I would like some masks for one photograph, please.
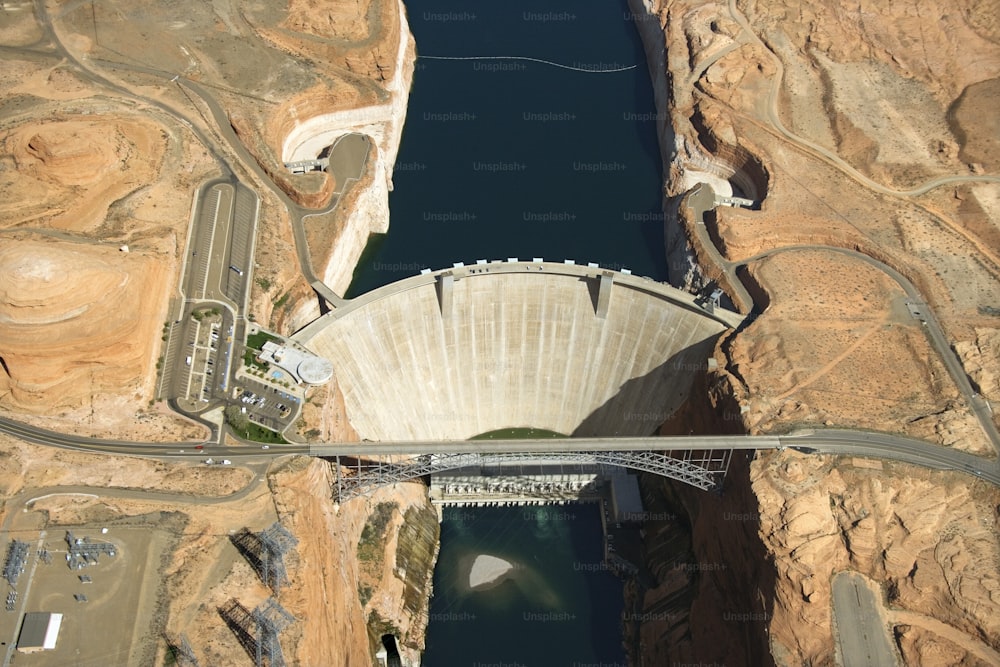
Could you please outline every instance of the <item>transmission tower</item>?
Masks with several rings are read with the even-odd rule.
[[[263,667],[266,663],[268,667],[285,667],[283,654],[278,636],[285,628],[295,620],[293,616],[283,609],[274,598],[268,598],[254,610],[252,615],[256,621],[258,642],[257,647],[257,667]],[[266,658],[266,662],[262,662],[262,658]]]
[[[268,598],[251,613],[238,601],[232,598],[218,609],[220,615],[233,632],[250,657],[254,659],[256,667],[286,667],[278,635],[295,620],[274,598]]]
[[[297,539],[279,522],[275,522],[272,526],[263,531],[259,535],[260,542],[264,548],[262,553],[263,559],[262,577],[265,584],[275,592],[288,583],[284,560],[287,553],[293,549],[298,543]]]
[[[260,533],[254,533],[245,527],[232,536],[231,541],[259,575],[264,584],[269,587],[276,593],[287,583],[287,575],[285,565],[285,555],[297,545],[297,539],[282,526],[278,521]]]
[[[177,664],[181,667],[200,667],[197,658],[185,634],[181,633],[179,639],[175,636],[166,638],[169,649],[172,653]]]

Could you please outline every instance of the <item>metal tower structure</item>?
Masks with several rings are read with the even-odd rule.
[[[227,625],[236,636],[239,642],[251,657],[256,660],[256,665],[260,667],[261,663],[258,657],[258,644],[256,628],[256,622],[251,613],[236,599],[232,598],[218,608],[218,612]]]
[[[262,554],[263,583],[276,592],[287,583],[287,575],[285,567],[285,555],[298,544],[297,539],[277,520],[273,525],[261,532],[258,536],[263,549]]]
[[[286,667],[278,636],[285,628],[295,620],[274,598],[268,598],[251,613],[238,601],[234,597],[218,608],[219,614],[234,633],[257,667]]]
[[[179,637],[166,637],[168,646],[172,652],[177,665],[181,667],[199,667],[199,663],[195,654],[185,634],[182,633]]]
[[[276,592],[288,582],[284,559],[286,554],[298,544],[297,539],[286,530],[278,521],[271,526],[260,533],[254,533],[245,527],[232,536],[231,541],[259,575],[264,584]]]
[[[672,451],[593,451],[489,453],[470,452],[424,455],[413,457],[392,456],[357,458],[336,457],[337,469],[336,491],[338,503],[370,493],[376,488],[406,481],[449,470],[509,465],[552,465],[577,464],[624,467],[656,474],[683,482],[704,490],[714,489],[720,487],[728,470],[732,450],[676,450]]]
[[[253,611],[252,615],[256,622],[258,642],[257,647],[257,663],[258,667],[265,665],[269,667],[285,667],[282,649],[278,637],[280,633],[295,620],[293,616],[283,609],[274,598],[268,598]],[[262,662],[262,658],[266,658],[266,663]]]

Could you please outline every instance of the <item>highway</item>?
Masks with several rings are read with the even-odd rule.
[[[131,455],[170,459],[192,460],[205,457],[251,460],[259,460],[292,454],[326,457],[407,457],[432,454],[476,452],[481,453],[535,453],[611,451],[754,450],[797,448],[805,453],[811,453],[893,460],[932,469],[957,471],[1000,487],[1000,467],[996,461],[901,436],[874,432],[822,429],[775,436],[689,436],[634,438],[590,438],[451,441],[370,442],[300,445],[272,445],[267,451],[258,446],[222,446],[209,442],[141,443],[81,437],[49,431],[0,417],[0,430],[29,442],[68,449],[115,455]]]
[[[254,446],[222,447],[204,442],[202,451],[193,449],[200,443],[134,443],[72,436],[39,429],[0,418],[0,430],[32,442],[66,448],[122,455],[127,454],[169,458],[196,456],[263,457],[294,453],[326,456],[387,454],[410,455],[452,451],[600,451],[692,449],[773,449],[788,446],[806,447],[822,453],[892,459],[932,468],[958,470],[1000,485],[996,462],[926,443],[888,434],[820,430],[802,435],[752,438],[748,437],[710,436],[694,438],[593,439],[529,441],[505,441],[385,443],[349,443],[334,445],[293,445],[264,450]],[[252,235],[237,242],[239,259],[233,257],[233,210],[248,208],[237,203],[241,191],[256,195],[237,183],[226,159],[209,137],[177,110],[157,100],[139,96],[86,68],[58,39],[44,0],[35,0],[35,12],[46,39],[56,53],[71,62],[83,77],[126,98],[141,100],[175,118],[191,130],[217,160],[232,185],[207,184],[205,192],[217,187],[219,201],[209,207],[213,224],[222,226],[220,237],[201,228],[191,233],[196,245],[189,251],[209,253],[208,264],[193,263],[184,284],[187,298],[203,297],[234,306],[240,314],[248,292],[249,271],[245,281],[231,281],[221,275],[235,261],[245,260],[249,270],[253,255]],[[272,181],[239,140],[220,104],[198,83],[155,68],[100,61],[105,65],[148,72],[194,93],[207,105],[219,132],[245,169],[253,172],[290,212],[301,271],[311,285],[319,281],[312,271],[302,218],[331,211],[336,201],[324,211],[307,211],[296,204]],[[790,133],[780,122],[776,109],[782,74],[780,58],[774,57],[779,67],[769,97],[769,121],[786,139],[821,156],[869,188],[897,196],[912,197],[949,183],[973,181],[1000,181],[992,176],[939,177],[907,191],[892,191],[863,176],[837,156]],[[988,404],[974,393],[941,328],[928,307],[924,309],[927,334],[993,444],[1000,452],[1000,436],[993,424]],[[907,279],[887,266],[859,252],[823,246],[801,246],[773,251],[782,252],[808,248],[821,248],[853,255],[891,275],[913,301],[922,305],[925,301]],[[702,224],[696,231],[748,308],[752,303],[736,273],[741,265],[723,260]],[[760,42],[732,0],[729,9],[748,39]],[[711,204],[692,198],[700,216]],[[232,318],[241,328],[232,338],[242,340],[242,317]]]
[[[313,270],[302,218],[312,215],[323,215],[335,210],[340,196],[336,196],[324,210],[306,209],[295,202],[278,186],[241,142],[231,124],[228,114],[218,102],[202,85],[177,73],[138,64],[95,59],[88,62],[105,67],[139,72],[160,78],[166,83],[173,82],[183,90],[192,92],[206,105],[216,125],[216,129],[243,168],[253,173],[271,192],[289,213],[301,273],[309,284],[320,282]],[[44,0],[35,0],[35,13],[43,29],[45,37],[59,55],[75,66],[82,77],[125,97],[139,100],[161,110],[186,126],[217,161],[225,177],[235,179],[236,171],[211,138],[180,111],[160,101],[138,95],[106,79],[84,65],[58,39]],[[348,142],[342,155],[331,155],[331,162],[336,164],[339,175],[345,174],[348,166],[343,158],[357,157],[358,152],[353,142]],[[358,84],[368,87],[373,85],[361,77],[349,76],[352,80],[357,79]],[[356,173],[359,177],[368,155],[367,149]],[[332,307],[340,306],[340,296],[328,301]],[[42,45],[39,39],[39,44],[27,45],[26,50]],[[325,294],[319,294],[321,298],[327,299]]]
[[[281,189],[258,163],[239,139],[231,125],[228,115],[214,97],[195,81],[180,76],[175,82],[193,92],[201,98],[211,113],[219,131],[245,167],[251,171],[270,189],[272,193],[287,210],[291,221],[294,241],[301,274],[310,285],[321,282],[314,272],[304,226],[304,218],[311,216],[325,215],[333,211],[339,202],[340,196],[334,196],[331,202],[325,209],[319,210],[306,209],[295,202]],[[343,301],[339,296],[333,295],[337,298],[328,301],[332,307],[340,306]],[[339,169],[344,169],[337,155],[331,155],[331,161],[340,164]],[[353,141],[345,145],[353,152],[355,148]],[[167,76],[167,72],[152,70],[156,74]],[[366,161],[368,151],[364,151]],[[364,162],[358,170],[359,175]],[[319,294],[322,298],[326,299],[325,295]]]
[[[707,254],[721,272],[729,292],[739,308],[749,313],[755,307],[750,293],[739,277],[739,272],[752,262],[777,253],[801,250],[818,250],[838,252],[862,261],[878,269],[894,280],[914,304],[920,307],[926,336],[945,366],[973,415],[977,418],[985,435],[994,447],[995,453],[1000,454],[1000,433],[993,421],[993,415],[989,403],[975,391],[940,324],[923,296],[907,278],[891,267],[861,252],[840,247],[806,244],[782,247],[734,262],[722,257],[704,223],[704,213],[716,206],[710,187],[702,184],[691,190],[685,200],[695,216],[694,233]],[[896,190],[882,185],[861,173],[833,152],[789,131],[781,121],[778,108],[784,69],[781,59],[753,30],[744,14],[740,11],[735,0],[728,0],[728,11],[741,30],[730,48],[719,53],[727,53],[748,44],[755,44],[771,56],[776,67],[776,74],[771,80],[766,109],[767,120],[779,137],[832,166],[873,191],[902,198],[914,198],[944,185],[975,182],[1000,183],[1000,176],[982,175],[960,175],[936,177],[906,190]],[[996,264],[998,259],[991,249],[960,227],[948,223],[948,228],[960,235]],[[697,71],[704,72],[718,57],[709,58]]]
[[[741,261],[738,266],[743,266],[766,257],[786,252],[817,250],[839,253],[859,260],[881,271],[894,280],[906,294],[911,303],[918,307],[923,328],[932,346],[945,366],[968,406],[979,422],[984,433],[993,446],[995,452],[1000,453],[1000,434],[994,424],[992,413],[988,402],[975,391],[960,361],[933,312],[913,283],[892,267],[864,253],[840,247],[813,245],[797,245],[767,251]]]

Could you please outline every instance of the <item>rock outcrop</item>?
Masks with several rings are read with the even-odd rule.
[[[735,413],[746,433],[834,425],[903,433],[978,454],[996,454],[906,303],[910,297],[866,256],[902,272],[933,310],[972,379],[987,400],[996,400],[995,330],[1000,286],[996,161],[987,154],[996,137],[997,111],[986,103],[1000,73],[1000,29],[986,3],[966,2],[957,10],[912,2],[885,3],[632,1],[650,60],[658,100],[677,136],[662,135],[669,195],[679,195],[701,181],[725,195],[732,186],[756,201],[754,211],[720,207],[700,225],[691,215],[666,216],[671,267],[690,266],[672,281],[695,284],[738,266],[759,311],[753,323],[717,347],[721,370],[709,381],[718,420],[697,419],[690,428],[718,429]],[[829,664],[835,651],[829,578],[839,569],[861,570],[882,589],[897,648],[906,660],[927,664],[989,664],[999,643],[997,491],[969,477],[870,461],[808,457],[788,451],[762,456],[749,465],[748,480],[730,477],[730,483],[752,490],[746,512],[760,524],[727,544],[712,535],[726,532],[710,521],[694,528],[693,555],[699,562],[738,562],[757,546],[773,561],[773,580],[756,589],[737,577],[725,582],[753,620],[762,604],[770,652],[778,665]],[[647,638],[646,658],[757,664],[752,641],[742,653],[722,654],[719,637],[691,643],[692,653],[662,653],[655,617]],[[711,585],[701,584],[691,615],[723,612]],[[706,499],[689,509],[692,518],[709,516],[717,501]],[[748,637],[759,628],[742,625]]]
[[[880,582],[891,608],[917,611],[951,627],[957,636],[965,635],[995,649],[1000,638],[1000,616],[996,614],[1000,598],[1000,548],[997,543],[999,493],[984,483],[972,484],[959,475],[933,472],[901,465],[819,458],[788,452],[763,457],[751,474],[753,489],[759,502],[761,536],[773,556],[777,579],[774,590],[773,615],[769,628],[775,657],[784,656],[783,664],[801,664],[828,654],[833,642],[829,578],[844,568],[859,571]],[[910,643],[910,655],[921,652]]]
[[[381,634],[395,634],[407,659],[415,664],[423,647],[433,563],[437,553],[437,518],[426,499],[426,490],[421,484],[406,484],[380,490],[370,497],[356,499],[337,507],[329,496],[335,477],[325,461],[301,459],[271,478],[277,511],[293,534],[303,535],[297,554],[296,576],[281,601],[291,613],[310,622],[296,625],[288,645],[295,646],[296,665],[371,664]],[[318,532],[328,539],[307,537]]]
[[[148,294],[161,293],[165,280],[162,264],[134,253],[124,253],[108,245],[79,247],[59,241],[36,239],[0,246],[0,335],[3,366],[0,376],[0,392],[9,408],[40,413],[73,410],[82,418],[88,413],[102,413],[119,401],[134,401],[134,396],[149,396],[154,375],[155,343],[162,325],[159,317],[163,299],[147,299]],[[115,395],[102,391],[100,387],[117,387]]]

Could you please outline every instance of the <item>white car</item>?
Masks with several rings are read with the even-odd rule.
[[[268,450],[269,449],[269,445],[262,445],[261,449],[266,450]]]

